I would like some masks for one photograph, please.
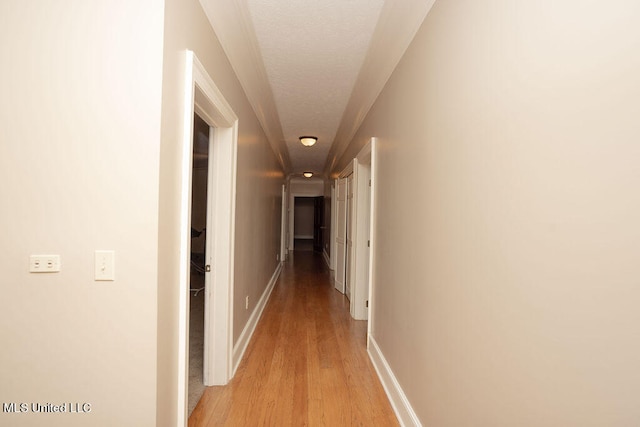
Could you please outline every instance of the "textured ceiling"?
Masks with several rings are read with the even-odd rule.
[[[361,67],[384,0],[332,0],[328,1],[300,0],[281,2],[270,0],[247,0],[248,7],[277,109],[293,170],[297,172],[308,170],[319,174],[323,171],[327,155]],[[300,135],[312,135],[320,138],[314,147],[305,147],[297,141]]]
[[[435,0],[200,0],[204,10],[277,156],[286,172],[292,176],[299,176],[304,170],[327,176],[355,133],[421,24]],[[312,147],[304,147],[297,140],[302,135],[318,136],[318,143]]]

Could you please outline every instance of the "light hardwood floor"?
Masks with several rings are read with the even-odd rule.
[[[328,270],[321,255],[311,252],[296,251],[286,264],[236,374],[228,386],[208,387],[189,419],[189,427],[207,426],[398,426],[397,420],[366,352],[366,321],[355,321],[349,316],[348,300],[333,288]]]

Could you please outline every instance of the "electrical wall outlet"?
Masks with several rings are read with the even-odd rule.
[[[29,271],[33,273],[50,273],[59,272],[61,268],[60,255],[31,255],[30,258]]]

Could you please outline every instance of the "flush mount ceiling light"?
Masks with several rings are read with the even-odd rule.
[[[313,173],[311,172],[304,172],[303,175],[304,177],[309,178],[313,176]]]
[[[302,144],[306,146],[310,146],[314,145],[317,141],[318,138],[314,136],[303,136],[299,137],[299,139]]]

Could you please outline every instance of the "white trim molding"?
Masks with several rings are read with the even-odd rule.
[[[387,362],[377,343],[373,337],[369,335],[368,344],[368,353],[392,406],[401,426],[406,427],[422,427],[421,423]]]
[[[272,291],[278,279],[283,267],[283,263],[281,261],[276,268],[266,288],[252,313],[233,350],[233,358],[232,378],[235,373],[239,365],[246,350],[268,301]]]
[[[327,265],[327,266],[330,270],[334,270],[331,267],[331,262],[330,257],[327,252],[326,249],[323,249],[323,256]]]
[[[180,244],[179,251],[180,261],[177,374],[177,419],[175,424],[179,427],[187,425],[189,322],[191,216],[191,190],[194,113],[198,113],[210,127],[210,151],[212,159],[209,171],[207,201],[207,228],[213,231],[207,239],[206,263],[214,267],[205,277],[205,336],[203,378],[205,385],[224,385],[231,378],[234,265],[235,261],[235,209],[237,160],[238,118],[199,60],[192,51],[186,50],[184,54],[185,59],[182,151],[180,182]]]

